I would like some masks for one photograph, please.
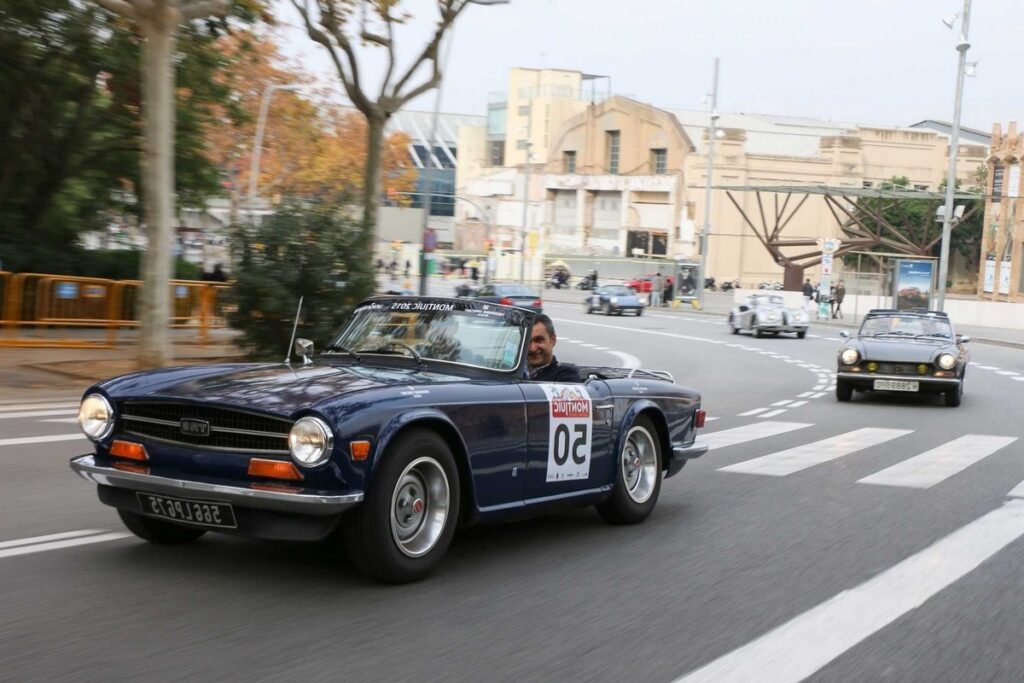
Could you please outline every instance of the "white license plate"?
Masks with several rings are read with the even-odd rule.
[[[919,382],[914,381],[886,380],[878,379],[874,381],[873,389],[878,390],[915,392],[919,391]]]

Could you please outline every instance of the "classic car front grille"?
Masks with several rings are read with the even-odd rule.
[[[920,364],[914,363],[878,363],[878,369],[874,372],[881,374],[892,374],[915,375],[919,374],[917,367]],[[930,367],[931,364],[925,364]]]
[[[274,453],[288,453],[288,435],[292,425],[290,421],[232,409],[170,402],[148,402],[126,401],[119,404],[118,413],[123,432],[186,446],[214,450]],[[184,433],[181,426],[181,419],[203,421],[209,424],[209,435]]]

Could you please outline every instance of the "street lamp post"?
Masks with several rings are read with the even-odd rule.
[[[525,272],[526,250],[528,227],[528,216],[530,196],[531,152],[532,145],[528,136],[526,148],[526,158],[523,197],[523,213],[520,244],[520,270],[519,279],[520,283],[525,283]],[[532,115],[532,102],[531,104],[531,117]],[[530,132],[526,133],[529,137]]]
[[[713,82],[711,97],[710,122],[708,134],[708,145],[707,152],[708,156],[705,195],[705,207],[704,219],[700,239],[700,257],[697,280],[698,300],[699,307],[703,309],[705,288],[704,284],[707,262],[708,239],[710,230],[714,156],[714,148],[716,136],[716,127],[718,116],[717,109],[717,99],[719,64],[717,56],[714,61]]]
[[[430,213],[431,209],[433,188],[432,183],[434,153],[433,149],[437,134],[438,122],[442,96],[443,75],[447,73],[447,64],[451,49],[451,44],[454,38],[454,28],[448,40],[441,66],[442,80],[438,83],[436,91],[430,131],[427,142],[427,151],[426,164],[422,178],[423,215],[421,231],[420,274],[419,294],[426,297],[428,287],[427,272],[427,249]],[[507,4],[512,0],[467,0],[467,3],[486,6]]]
[[[961,18],[961,33],[956,48],[958,52],[958,59],[953,120],[950,135],[949,161],[945,193],[945,202],[943,210],[943,225],[940,256],[938,291],[938,310],[944,310],[946,283],[948,275],[949,248],[953,218],[956,177],[956,165],[959,143],[961,107],[966,61],[966,54],[970,46],[968,39],[971,0],[965,0]],[[944,22],[951,29],[955,18]]]
[[[252,220],[257,189],[259,169],[266,122],[270,101],[274,93],[282,91],[293,92],[299,90],[299,86],[294,84],[273,84],[266,87],[263,91],[254,139],[251,158],[248,197],[248,201],[250,212],[250,220]]]

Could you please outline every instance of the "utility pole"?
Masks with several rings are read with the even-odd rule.
[[[714,59],[713,81],[710,108],[710,125],[708,131],[707,160],[707,172],[704,202],[705,206],[704,221],[700,238],[700,257],[697,282],[699,308],[703,310],[707,261],[708,239],[710,230],[714,157],[714,150],[716,135],[716,125],[718,117],[717,109],[717,98],[719,67],[719,57]]]
[[[968,39],[971,0],[965,0],[961,21],[961,33],[956,48],[959,53],[957,71],[953,122],[950,135],[949,162],[945,192],[945,203],[943,211],[943,222],[938,281],[938,310],[944,310],[946,283],[948,275],[949,248],[952,229],[956,180],[956,165],[958,152],[961,114],[961,105],[966,63],[966,53],[970,46]],[[947,24],[952,29],[952,21]]]
[[[526,160],[524,182],[523,203],[524,201],[521,235],[520,274],[519,279],[520,283],[525,283],[525,274],[526,252],[528,225],[529,195],[530,197],[530,176],[531,170],[530,165],[531,151],[532,145],[528,137],[526,149]],[[533,102],[531,100],[531,119]]]

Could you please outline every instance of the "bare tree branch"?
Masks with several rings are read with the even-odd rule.
[[[179,10],[182,20],[187,21],[212,16],[216,16],[220,17],[225,16],[230,9],[231,4],[231,0],[191,0],[193,1],[180,4]]]
[[[401,105],[435,86],[440,79],[439,60],[439,50],[441,40],[459,15],[469,3],[464,0],[460,3],[456,0],[446,0],[441,10],[441,16],[434,35],[406,72],[392,89],[391,94]],[[434,62],[434,69],[430,81],[413,90],[408,96],[401,94],[401,90],[419,69],[422,64],[429,60]]]
[[[387,31],[388,66],[384,77],[382,81],[378,100],[384,97],[394,70],[395,62],[393,19],[390,14],[390,9],[386,8],[381,14],[383,20],[384,20]]]
[[[138,20],[140,17],[139,12],[135,6],[126,0],[96,0],[97,4],[101,7],[111,12],[128,18]]]

